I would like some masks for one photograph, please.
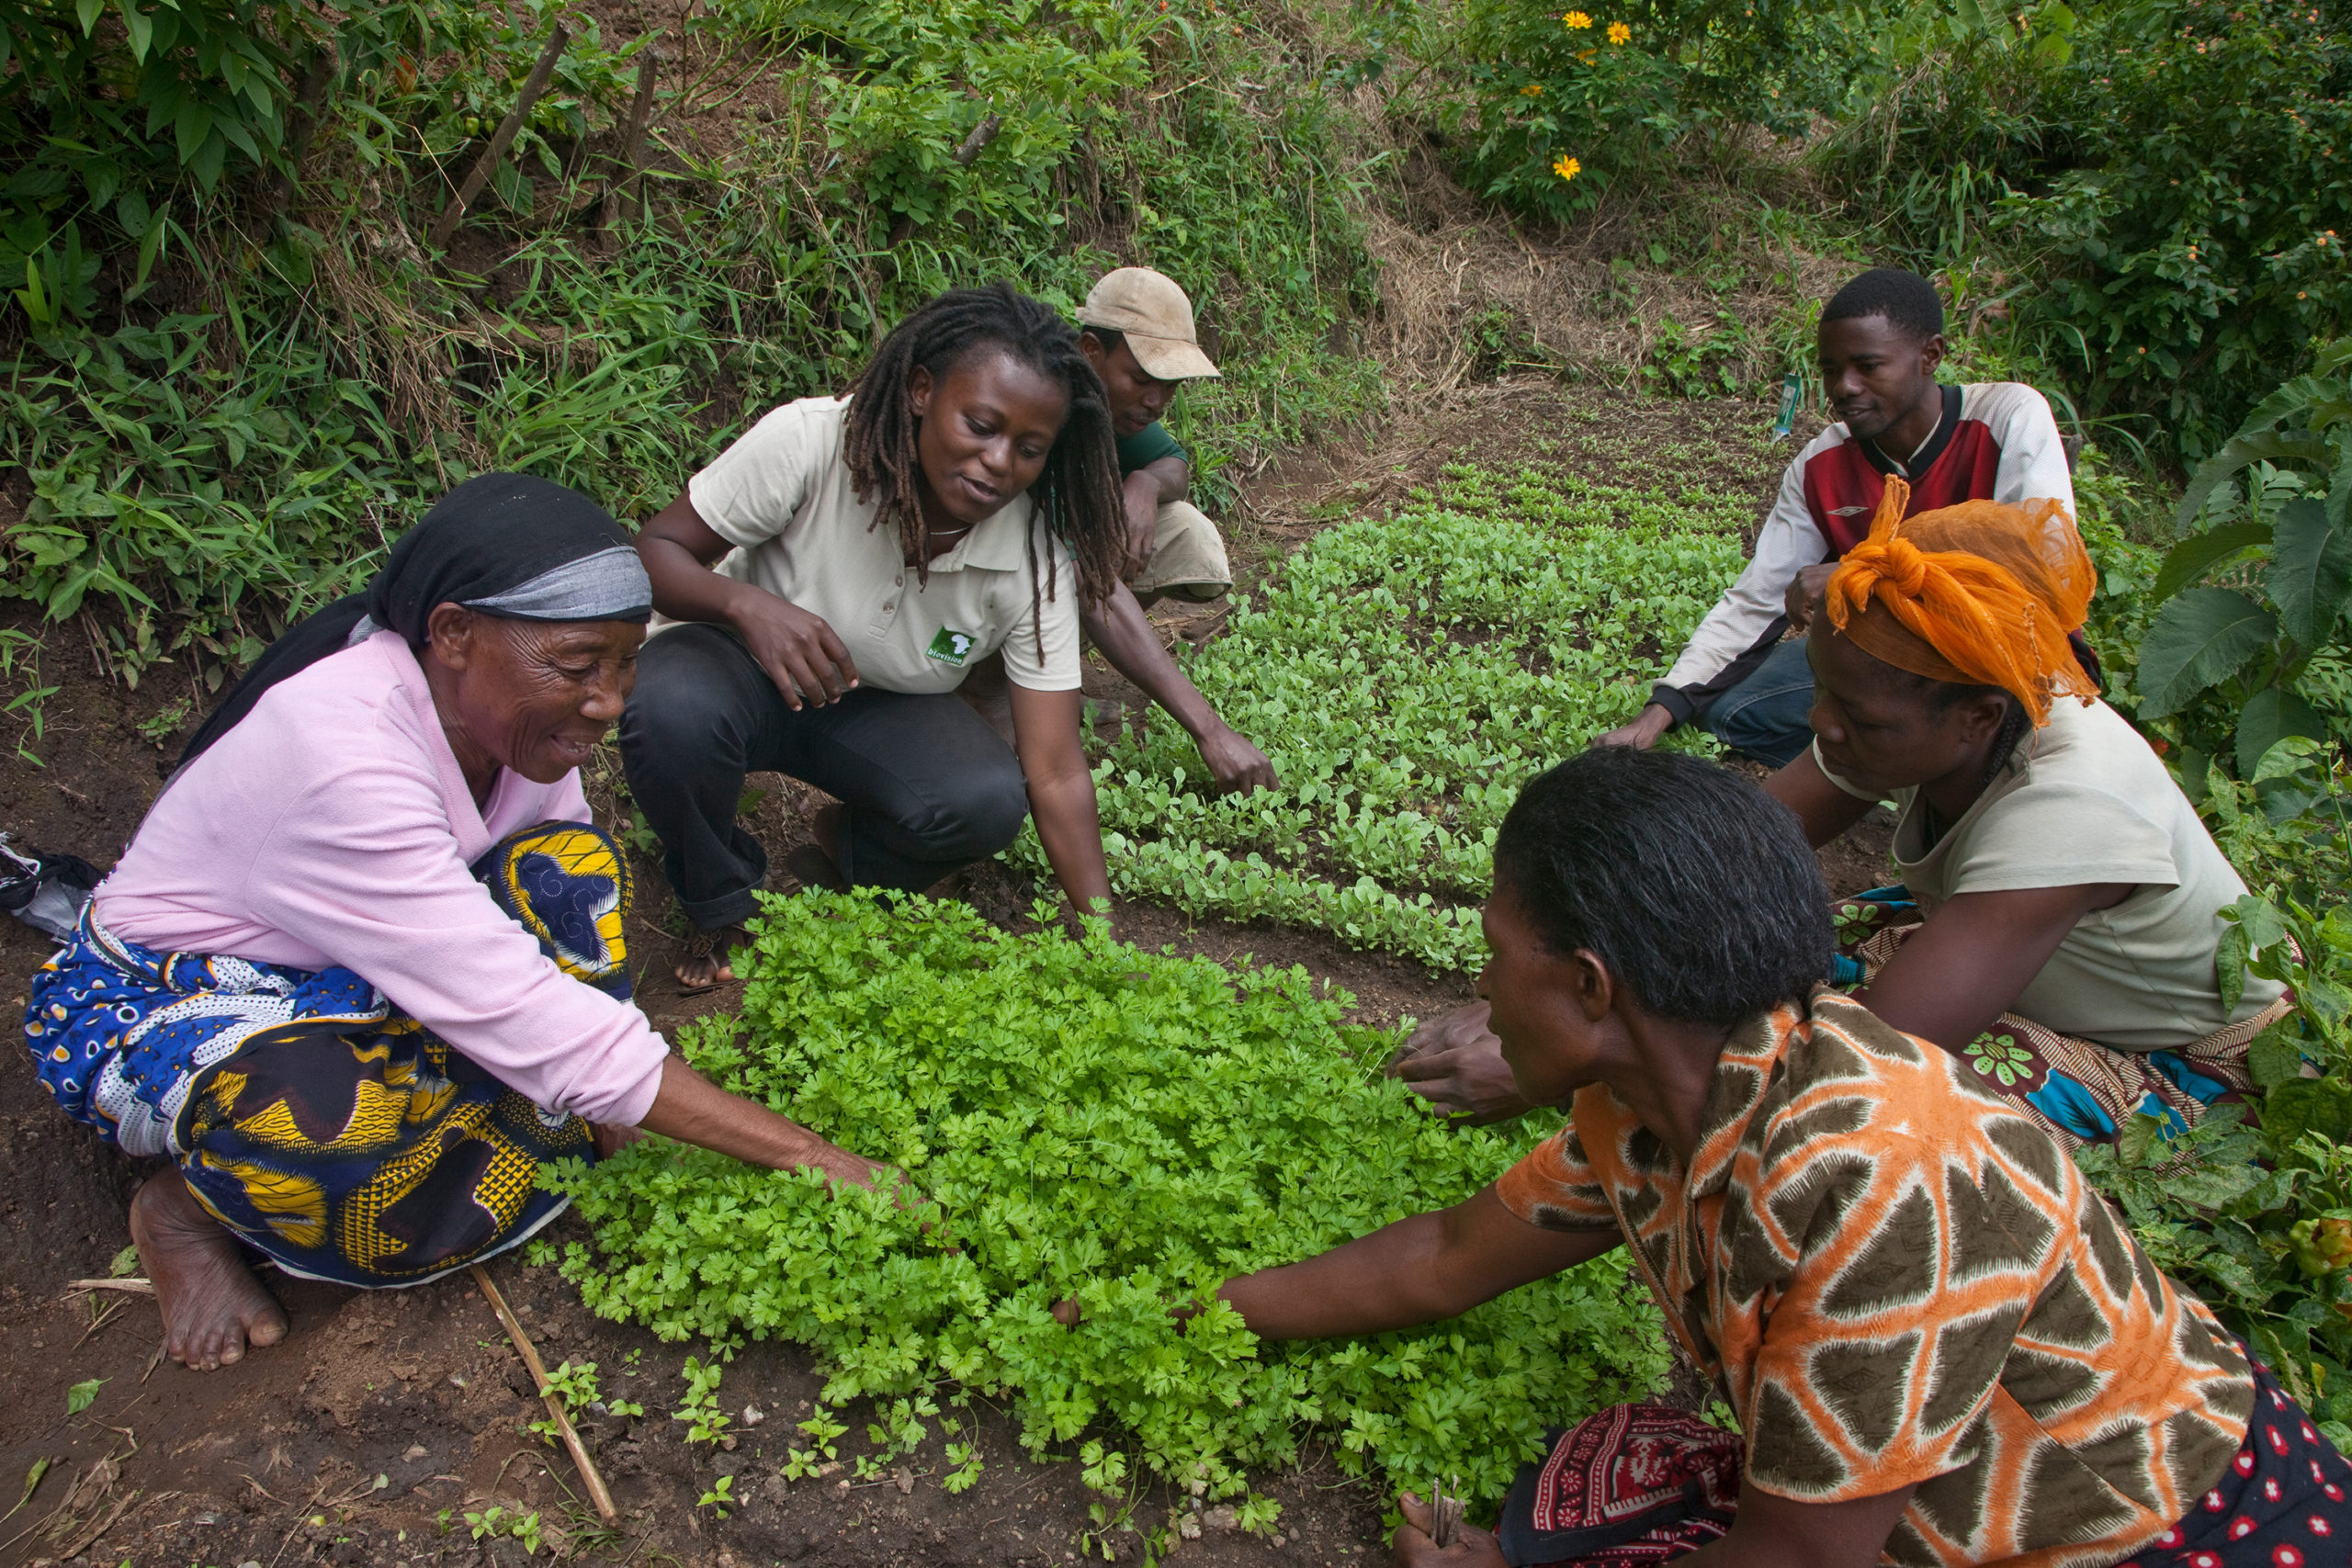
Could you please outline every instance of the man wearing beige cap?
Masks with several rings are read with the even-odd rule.
[[[1224,543],[1213,521],[1186,500],[1190,468],[1185,450],[1159,422],[1181,381],[1221,376],[1199,345],[1191,302],[1178,284],[1148,267],[1122,267],[1099,280],[1078,312],[1081,349],[1106,386],[1131,537],[1125,583],[1102,607],[1082,609],[1083,629],[1114,666],[1192,734],[1219,786],[1229,791],[1273,786],[1275,774],[1265,754],[1226,725],[1177,666],[1143,613],[1143,606],[1165,595],[1202,603],[1226,595],[1232,582]]]

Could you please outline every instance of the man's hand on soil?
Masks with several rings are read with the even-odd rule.
[[[1431,1506],[1409,1491],[1399,1493],[1398,1505],[1405,1520],[1392,1540],[1392,1568],[1505,1568],[1506,1562],[1494,1534],[1464,1523],[1455,1525],[1453,1543],[1441,1549],[1430,1538],[1435,1515]]]
[[[1812,564],[1803,569],[1788,589],[1784,603],[1784,611],[1794,631],[1802,633],[1808,627],[1814,613],[1825,600],[1828,580],[1836,569],[1836,562]]]
[[[1672,726],[1673,716],[1665,706],[1650,703],[1633,721],[1598,736],[1591,743],[1596,746],[1629,746],[1638,750],[1649,750]]]
[[[1387,1071],[1430,1102],[1432,1113],[1481,1125],[1514,1119],[1530,1110],[1500,1053],[1499,1040],[1488,1027],[1489,1005],[1482,999],[1420,1026],[1389,1062]]]
[[[1199,750],[1220,792],[1247,794],[1259,789],[1273,789],[1277,782],[1275,771],[1269,758],[1252,743],[1221,721],[1199,739]]]

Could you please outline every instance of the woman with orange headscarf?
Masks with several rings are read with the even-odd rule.
[[[1813,745],[1766,785],[1798,815],[1816,846],[1834,839],[1883,800],[1899,811],[1893,856],[1904,885],[1850,902],[1840,913],[1866,1005],[1899,1027],[1965,1055],[1984,1086],[2021,1100],[2066,1145],[2109,1138],[2136,1112],[2156,1113],[2177,1129],[2196,1123],[2211,1103],[2251,1090],[2246,1046],[2290,1006],[2278,984],[2251,977],[2234,1004],[2223,1001],[2214,966],[2222,909],[2246,890],[2147,741],[2100,700],[2069,645],[2096,588],[2096,573],[2064,505],[1973,502],[1903,519],[1903,482],[1892,479],[1868,537],[1834,572],[1807,646],[1816,684]]]

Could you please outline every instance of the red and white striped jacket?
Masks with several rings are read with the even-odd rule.
[[[2075,506],[2067,461],[2048,400],[2032,388],[2016,382],[1943,386],[1941,418],[1927,443],[1902,461],[1884,455],[1872,443],[1852,438],[1842,422],[1825,428],[1787,467],[1776,502],[1763,524],[1749,565],[1702,622],[1651,697],[1684,722],[1749,672],[1785,631],[1784,601],[1788,588],[1805,566],[1837,559],[1864,538],[1889,475],[1905,478],[1913,487],[1905,515],[1978,499],[2011,502],[2053,498]]]

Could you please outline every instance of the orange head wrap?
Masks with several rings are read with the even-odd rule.
[[[2040,726],[2057,694],[2074,694],[2087,704],[2098,691],[2075,660],[2067,635],[2083,625],[2097,575],[2064,502],[2036,500],[2016,506],[1977,500],[1904,518],[1910,487],[1901,479],[1889,478],[1866,541],[1849,551],[1828,581],[1826,610],[1831,625],[1863,650],[1900,669],[1938,681],[1996,686],[2015,695]]]

